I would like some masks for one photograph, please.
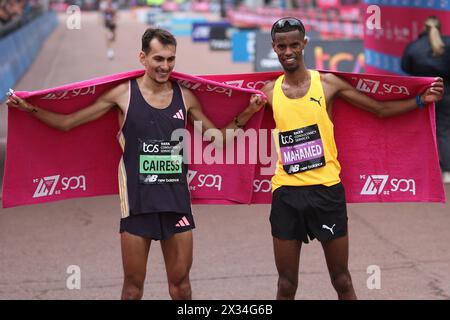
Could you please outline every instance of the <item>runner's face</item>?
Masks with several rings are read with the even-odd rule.
[[[175,61],[176,47],[173,45],[162,45],[156,38],[151,40],[150,45],[150,50],[147,55],[142,51],[140,57],[141,62],[144,66],[149,77],[156,82],[162,84],[168,81],[171,73],[175,65]]]
[[[301,63],[303,63],[303,49],[305,48],[307,41],[301,33],[297,30],[281,33],[275,33],[275,38],[272,44],[274,50],[277,55],[280,62],[283,68],[287,72],[293,72],[299,69]]]

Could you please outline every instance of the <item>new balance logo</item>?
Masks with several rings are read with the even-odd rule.
[[[158,175],[147,175],[145,179],[144,178],[144,183],[152,183],[157,181]]]
[[[380,83],[380,82],[375,80],[365,79],[361,78],[358,83],[356,87],[357,90],[368,93],[376,93],[377,90]]]
[[[335,227],[335,224],[333,224],[333,226],[331,228],[326,225],[322,225],[323,230],[324,229],[328,229],[332,234],[333,236],[334,234],[333,228]]]
[[[33,199],[34,198],[53,195],[55,189],[59,179],[60,175],[53,175],[55,176],[50,176],[40,179],[39,183],[33,195]]]
[[[321,102],[319,101],[323,98],[321,96],[318,100],[312,97],[310,97],[310,101],[312,101],[318,103],[318,104],[321,108]]]
[[[190,224],[186,217],[187,216],[182,216],[184,217],[180,220],[178,222],[175,226],[178,227],[182,227],[189,226]]]
[[[362,195],[370,195],[381,194],[386,184],[389,177],[388,175],[368,175],[367,179],[363,188],[360,193]]]
[[[174,116],[173,114],[173,118],[177,119],[184,120],[184,116],[182,110],[183,109],[179,109],[179,110]]]

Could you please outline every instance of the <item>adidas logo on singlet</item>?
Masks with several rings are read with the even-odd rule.
[[[173,114],[173,118],[177,119],[184,120],[184,116],[182,110],[183,109],[179,109],[179,110],[174,116]]]

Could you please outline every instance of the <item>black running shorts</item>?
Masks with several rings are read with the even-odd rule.
[[[154,240],[166,240],[172,237],[176,233],[184,232],[195,228],[195,223],[192,214],[187,214],[169,213],[163,212],[165,213],[151,213],[135,215],[131,215],[128,217],[120,219],[120,233],[125,232]]]
[[[307,186],[282,186],[275,190],[273,194],[270,220],[273,237],[285,240],[300,240],[308,244],[308,236],[310,240],[316,238],[320,241],[326,241],[347,235],[347,212],[344,188],[341,182],[337,184],[329,187],[321,185]]]
[[[105,27],[108,29],[112,32],[114,32],[116,28],[116,24],[114,22],[106,21],[105,22]]]

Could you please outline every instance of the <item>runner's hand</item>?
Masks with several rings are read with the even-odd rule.
[[[35,108],[27,102],[14,94],[13,94],[9,96],[7,102],[5,103],[10,106],[18,109],[22,111],[31,112],[34,110],[35,110]]]
[[[421,96],[421,100],[426,104],[438,101],[442,99],[444,91],[444,88],[443,79],[439,77],[435,78],[435,82],[433,82],[431,87],[426,90]]]
[[[264,107],[267,102],[267,99],[261,95],[259,94],[253,94],[250,99],[249,109],[251,109],[253,113],[255,113],[259,111],[262,107]]]

